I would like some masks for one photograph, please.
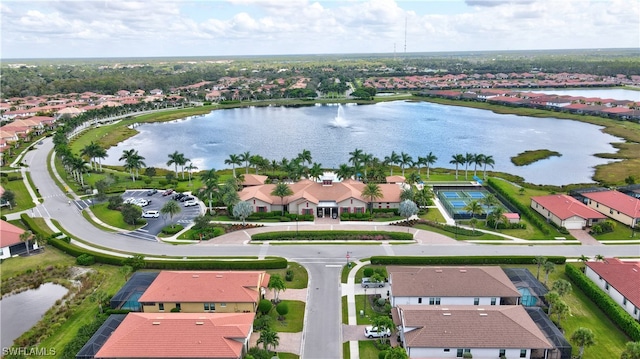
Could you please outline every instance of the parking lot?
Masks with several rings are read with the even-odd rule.
[[[162,228],[173,223],[187,226],[192,223],[193,219],[202,213],[203,209],[202,205],[199,200],[195,199],[198,205],[192,206],[185,206],[185,202],[177,202],[181,208],[181,212],[175,215],[171,218],[167,215],[160,214],[158,218],[144,218],[147,222],[146,226],[134,231],[125,234],[128,236],[148,240],[156,240],[156,235],[161,232]],[[142,208],[143,213],[146,211],[160,211],[167,201],[173,200],[173,194],[167,196],[163,196],[163,190],[159,190],[155,194],[149,195],[149,189],[144,189],[140,190],[127,190],[122,196],[125,201],[134,199],[141,200],[145,200],[150,203]]]

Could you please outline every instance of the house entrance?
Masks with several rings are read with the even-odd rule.
[[[339,217],[339,213],[337,203],[334,201],[320,201],[317,208],[317,218],[329,218],[336,219]]]

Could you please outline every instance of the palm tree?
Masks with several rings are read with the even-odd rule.
[[[81,155],[83,156],[87,156],[90,162],[91,168],[92,169],[94,169],[94,164],[95,164],[95,168],[97,171],[97,163],[96,165],[95,163],[95,159],[96,155],[101,147],[93,142],[91,142],[91,143],[85,146],[81,151]]]
[[[500,203],[496,196],[490,193],[485,196],[485,197],[481,199],[480,203],[490,209],[496,206]]]
[[[400,156],[394,151],[393,150],[390,156],[385,156],[384,161],[385,164],[390,165],[390,176],[393,176],[393,165],[398,163],[400,160]]]
[[[143,161],[145,158],[137,153],[139,152],[133,149],[129,150],[124,150],[122,155],[119,160],[125,160],[124,168],[129,171],[132,176],[132,179],[135,183],[136,175],[138,170],[146,165]]]
[[[431,165],[435,164],[436,160],[437,162],[438,157],[431,152],[424,157],[424,163],[427,170],[427,179],[429,178],[430,174],[429,172]]]
[[[260,333],[260,335],[256,343],[258,344],[262,344],[265,350],[268,350],[269,347],[272,347],[275,351],[275,349],[279,344],[279,336],[276,332],[269,328],[264,328]]]
[[[209,206],[209,210],[211,213],[212,209],[213,196],[218,193],[217,188],[219,177],[216,172],[214,168],[205,172],[200,175],[201,180],[204,186],[204,190],[201,190],[201,192],[204,196],[208,196]]]
[[[347,179],[352,177],[354,174],[353,168],[348,166],[347,164],[340,164],[339,168],[335,171],[336,176],[341,180]]]
[[[95,151],[94,154],[94,158],[97,158],[99,163],[99,171],[102,171],[102,168],[101,159],[108,157],[108,153],[107,153],[106,149],[103,148],[98,146]]]
[[[178,175],[177,168],[177,166],[181,163],[184,156],[183,154],[178,152],[179,151],[175,151],[174,153],[168,155],[169,159],[166,164],[168,166],[174,165],[174,170],[177,178]]]
[[[185,154],[180,154],[178,165],[181,166],[182,179],[184,180],[185,176],[184,175],[185,166],[189,161],[190,163],[190,159],[187,158],[183,155]]]
[[[349,160],[355,168],[356,164],[361,162],[361,157],[363,154],[363,150],[357,148],[353,151],[348,153],[350,156]]]
[[[369,153],[363,153],[361,156],[361,160],[363,165],[364,173],[364,179],[366,180],[368,179],[367,172],[367,168],[371,163],[373,160],[373,154]]]
[[[413,161],[411,156],[409,154],[402,152],[401,151],[399,162],[402,172],[402,176],[404,177],[405,173],[405,166],[412,164]]]
[[[483,161],[483,167],[484,165],[483,174],[483,178],[486,179],[486,169],[487,165],[491,166],[493,169],[495,162],[492,155],[486,155]]]
[[[464,157],[465,171],[465,180],[469,179],[468,178],[468,168],[469,164],[473,163],[474,159],[474,154],[470,153],[466,153]]]
[[[191,187],[191,179],[192,171],[198,169],[198,167],[196,166],[190,161],[188,165],[184,168],[187,170],[188,174],[189,187],[190,185]]]
[[[247,152],[242,153],[239,157],[242,162],[245,162],[245,170],[246,170],[245,174],[248,174],[249,165],[251,157],[251,155],[249,151],[245,151]]]
[[[278,183],[275,187],[270,194],[273,196],[276,196],[281,198],[282,213],[282,216],[284,216],[284,197],[293,195],[293,192],[287,184],[283,183]]]
[[[32,237],[33,237],[33,233],[31,231],[27,230],[18,235],[21,242],[25,242],[26,246],[27,254],[28,256],[30,254],[29,247],[29,242]]]
[[[545,286],[547,285],[549,274],[555,271],[555,265],[552,261],[548,261],[544,263],[543,268],[543,269],[545,273],[545,280],[544,282]]]
[[[483,209],[479,202],[475,200],[471,201],[463,208],[466,212],[471,214],[473,219],[474,218],[478,215],[483,213]]]
[[[323,172],[322,165],[318,163],[313,163],[312,167],[309,170],[309,176],[314,179],[317,180],[322,176]]]
[[[172,220],[175,215],[181,212],[181,208],[179,204],[174,200],[170,200],[165,203],[165,205],[161,208],[160,212],[164,215],[169,215],[171,220]],[[165,219],[165,225],[166,223],[166,217]],[[172,223],[172,229],[174,225]]]
[[[547,262],[547,258],[542,256],[536,256],[533,261],[533,262],[537,267],[537,272],[536,279],[538,279],[539,281],[540,268]]]
[[[372,215],[373,205],[374,200],[377,199],[382,198],[383,196],[382,192],[379,185],[375,183],[367,183],[361,194],[364,198],[369,198],[370,215]]]
[[[627,342],[625,348],[625,349],[622,353],[620,359],[640,359],[640,341],[635,341],[637,342]]]
[[[297,158],[303,163],[307,163],[312,164],[312,158],[311,153],[309,150],[303,149],[301,153],[298,154]]]
[[[236,173],[235,168],[236,165],[240,165],[242,162],[239,156],[234,154],[230,154],[228,159],[226,159],[223,163],[232,165],[233,178],[234,177],[236,177]]]
[[[504,217],[504,213],[505,211],[503,207],[499,206],[495,207],[494,207],[487,217],[487,221],[489,221],[489,219],[493,219],[494,221],[494,230],[497,230],[497,227],[499,223]]]
[[[484,163],[485,155],[483,154],[474,154],[473,162],[474,164],[474,177],[478,176],[477,175],[477,167],[478,165],[482,166]]]
[[[77,181],[80,181],[82,187],[84,187],[84,183],[83,174],[85,172],[87,163],[82,157],[75,157],[75,156],[71,158],[71,164],[73,171],[77,177],[76,176]]]
[[[465,157],[461,154],[455,154],[457,155],[452,155],[452,158],[449,163],[451,164],[455,164],[456,167],[455,172],[455,179],[458,180],[458,166],[465,163]]]

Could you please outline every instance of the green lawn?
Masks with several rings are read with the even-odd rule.
[[[304,315],[305,307],[305,303],[301,301],[285,300],[281,301],[288,304],[289,311],[284,320],[282,321],[277,320],[278,314],[274,307],[269,314],[273,319],[273,329],[277,332],[301,332],[303,328]]]
[[[75,264],[75,258],[65,254],[52,246],[46,246],[43,252],[39,254],[26,257],[16,257],[5,259],[0,265],[1,280],[4,280],[24,272],[28,269],[40,267],[47,267],[53,265],[71,265]]]
[[[347,296],[342,296],[341,299],[341,313],[342,323],[344,324],[348,324],[348,305]]]
[[[2,187],[6,190],[10,190],[15,194],[14,205],[11,209],[8,207],[2,207],[1,211],[2,214],[19,212],[27,209],[32,208],[35,206],[31,197],[28,192],[23,180],[18,180],[3,182]],[[12,175],[21,175],[18,173],[12,173]]]
[[[374,341],[377,340],[377,339],[373,340],[363,340],[358,342],[359,352],[359,357],[362,359],[378,359],[378,355],[379,351],[376,347]]]
[[[421,219],[423,219],[441,223],[445,223],[445,219],[441,212],[436,208],[429,208],[424,215],[420,216]]]
[[[343,342],[342,346],[343,350],[343,359],[350,359],[351,354],[350,353],[350,346],[349,342]]]
[[[291,353],[277,353],[278,358],[283,359],[298,359],[299,357],[298,355]]]
[[[635,237],[632,237],[632,229],[628,226],[616,221],[612,220],[616,225],[612,232],[595,235],[593,236],[598,240],[636,240],[640,239],[640,230],[633,231]]]
[[[300,289],[307,288],[308,280],[308,274],[305,268],[299,264],[294,262],[288,262],[288,269],[293,270],[293,279],[290,283],[285,280],[286,287],[293,289]],[[275,274],[279,274],[284,280],[286,276],[286,269],[282,269],[278,269],[268,270],[266,271],[272,275]]]
[[[101,204],[94,205],[91,209],[95,216],[103,222],[112,226],[128,230],[134,230],[142,225],[133,225],[127,224],[124,220],[120,211],[107,209],[108,203],[99,203]]]

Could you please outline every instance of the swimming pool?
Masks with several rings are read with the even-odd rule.
[[[522,296],[521,301],[522,305],[530,307],[536,305],[538,299],[534,296],[533,296],[528,288],[524,287],[519,287],[518,290],[521,294]]]

